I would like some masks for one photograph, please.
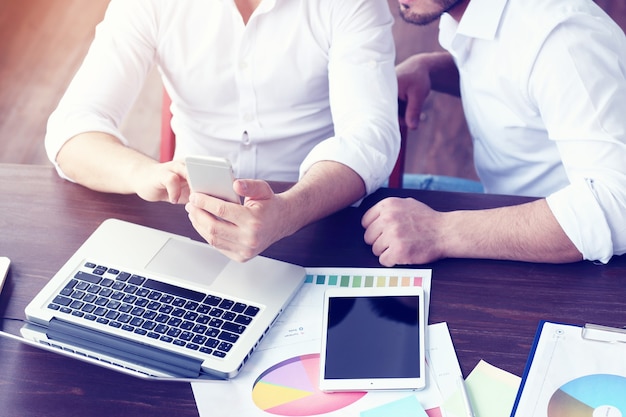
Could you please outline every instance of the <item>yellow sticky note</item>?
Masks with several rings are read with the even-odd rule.
[[[469,398],[472,404],[476,417],[496,417],[509,416],[511,412],[520,384],[521,378],[481,360],[466,379],[466,386]]]

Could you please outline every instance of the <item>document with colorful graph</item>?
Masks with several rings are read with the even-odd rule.
[[[194,382],[192,386],[200,417],[261,416],[348,416],[371,417],[390,415],[400,416],[447,417],[461,417],[465,415],[461,410],[454,412],[461,400],[457,382],[461,373],[446,323],[441,323],[429,326],[427,334],[428,387],[421,391],[324,393],[318,389],[323,299],[324,291],[330,287],[349,287],[354,288],[400,286],[422,286],[429,301],[432,272],[428,269],[307,268],[307,282],[254,353],[239,375],[231,381]],[[446,413],[446,405],[451,412]]]
[[[626,416],[626,330],[592,325],[580,326],[543,322],[539,327],[534,349],[529,357],[528,363],[512,414],[515,417],[621,417]]]

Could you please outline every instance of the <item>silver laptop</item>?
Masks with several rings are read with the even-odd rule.
[[[256,347],[305,280],[305,271],[302,267],[259,256],[245,263],[232,261],[208,245],[180,236],[110,218],[102,223],[98,228],[25,308],[27,323],[20,330],[24,338],[46,348],[90,362],[145,378],[162,378],[175,380],[226,379],[236,376]]]

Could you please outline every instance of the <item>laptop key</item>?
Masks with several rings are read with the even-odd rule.
[[[121,272],[117,275],[116,280],[118,280],[126,282],[131,275],[132,274],[130,274],[126,272]]]
[[[217,349],[223,352],[229,352],[232,347],[232,343],[222,342],[218,345]]]
[[[68,306],[72,301],[72,299],[68,297],[59,295],[58,295],[53,299],[53,303],[64,306]]]
[[[165,283],[157,281],[151,279],[147,279],[144,284],[144,287],[159,291],[161,292],[168,293],[181,298],[184,298],[195,301],[201,301],[205,298],[205,294],[192,290],[187,289],[170,284]]]
[[[234,322],[240,324],[244,325],[248,325],[251,323],[252,319],[251,317],[243,315],[238,315],[234,320]]]
[[[230,322],[225,322],[222,327],[222,329],[232,333],[241,334],[245,331],[246,327],[247,326],[241,325],[240,325]]]
[[[88,293],[90,294],[85,294],[87,295],[83,298],[83,302],[84,301],[88,303],[92,303],[96,300],[97,296],[94,294]]]
[[[237,314],[231,311],[228,311],[223,314],[222,318],[227,321],[234,321],[235,317],[236,319]]]
[[[80,309],[84,312],[89,313],[93,312],[93,311],[96,307],[95,305],[91,304],[86,304]]]
[[[138,275],[133,275],[129,278],[128,282],[135,285],[139,286],[142,285],[146,278]]]
[[[234,343],[238,340],[239,336],[239,335],[232,333],[224,331],[223,331],[218,335],[218,339],[229,343]]]
[[[206,300],[205,298],[204,303],[212,306],[216,306],[221,302],[222,298],[220,297],[215,296],[211,295],[207,295]]]
[[[82,281],[86,281],[93,284],[97,284],[103,279],[101,276],[87,273],[82,271],[78,271],[74,277],[74,278],[78,279]]]
[[[112,284],[111,288],[115,290],[123,290],[123,287],[124,289],[126,285],[124,282],[120,281],[116,281],[116,282]]]
[[[243,303],[237,302],[237,304],[236,302],[230,310],[236,313],[242,313],[247,307],[247,305]]]
[[[257,315],[260,310],[258,307],[252,306],[248,306],[244,312],[245,315],[253,317]]]
[[[229,310],[234,304],[234,301],[228,299],[224,299],[220,302],[219,307],[225,310]]]

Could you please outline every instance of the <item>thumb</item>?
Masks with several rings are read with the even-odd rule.
[[[418,128],[420,120],[422,109],[423,101],[414,97],[410,97],[407,101],[405,115],[404,119],[406,124],[409,128],[414,130]]]
[[[272,197],[274,194],[270,186],[267,182],[262,180],[246,179],[239,179],[235,181],[233,186],[236,192],[240,195],[247,198],[258,200],[268,199]]]

